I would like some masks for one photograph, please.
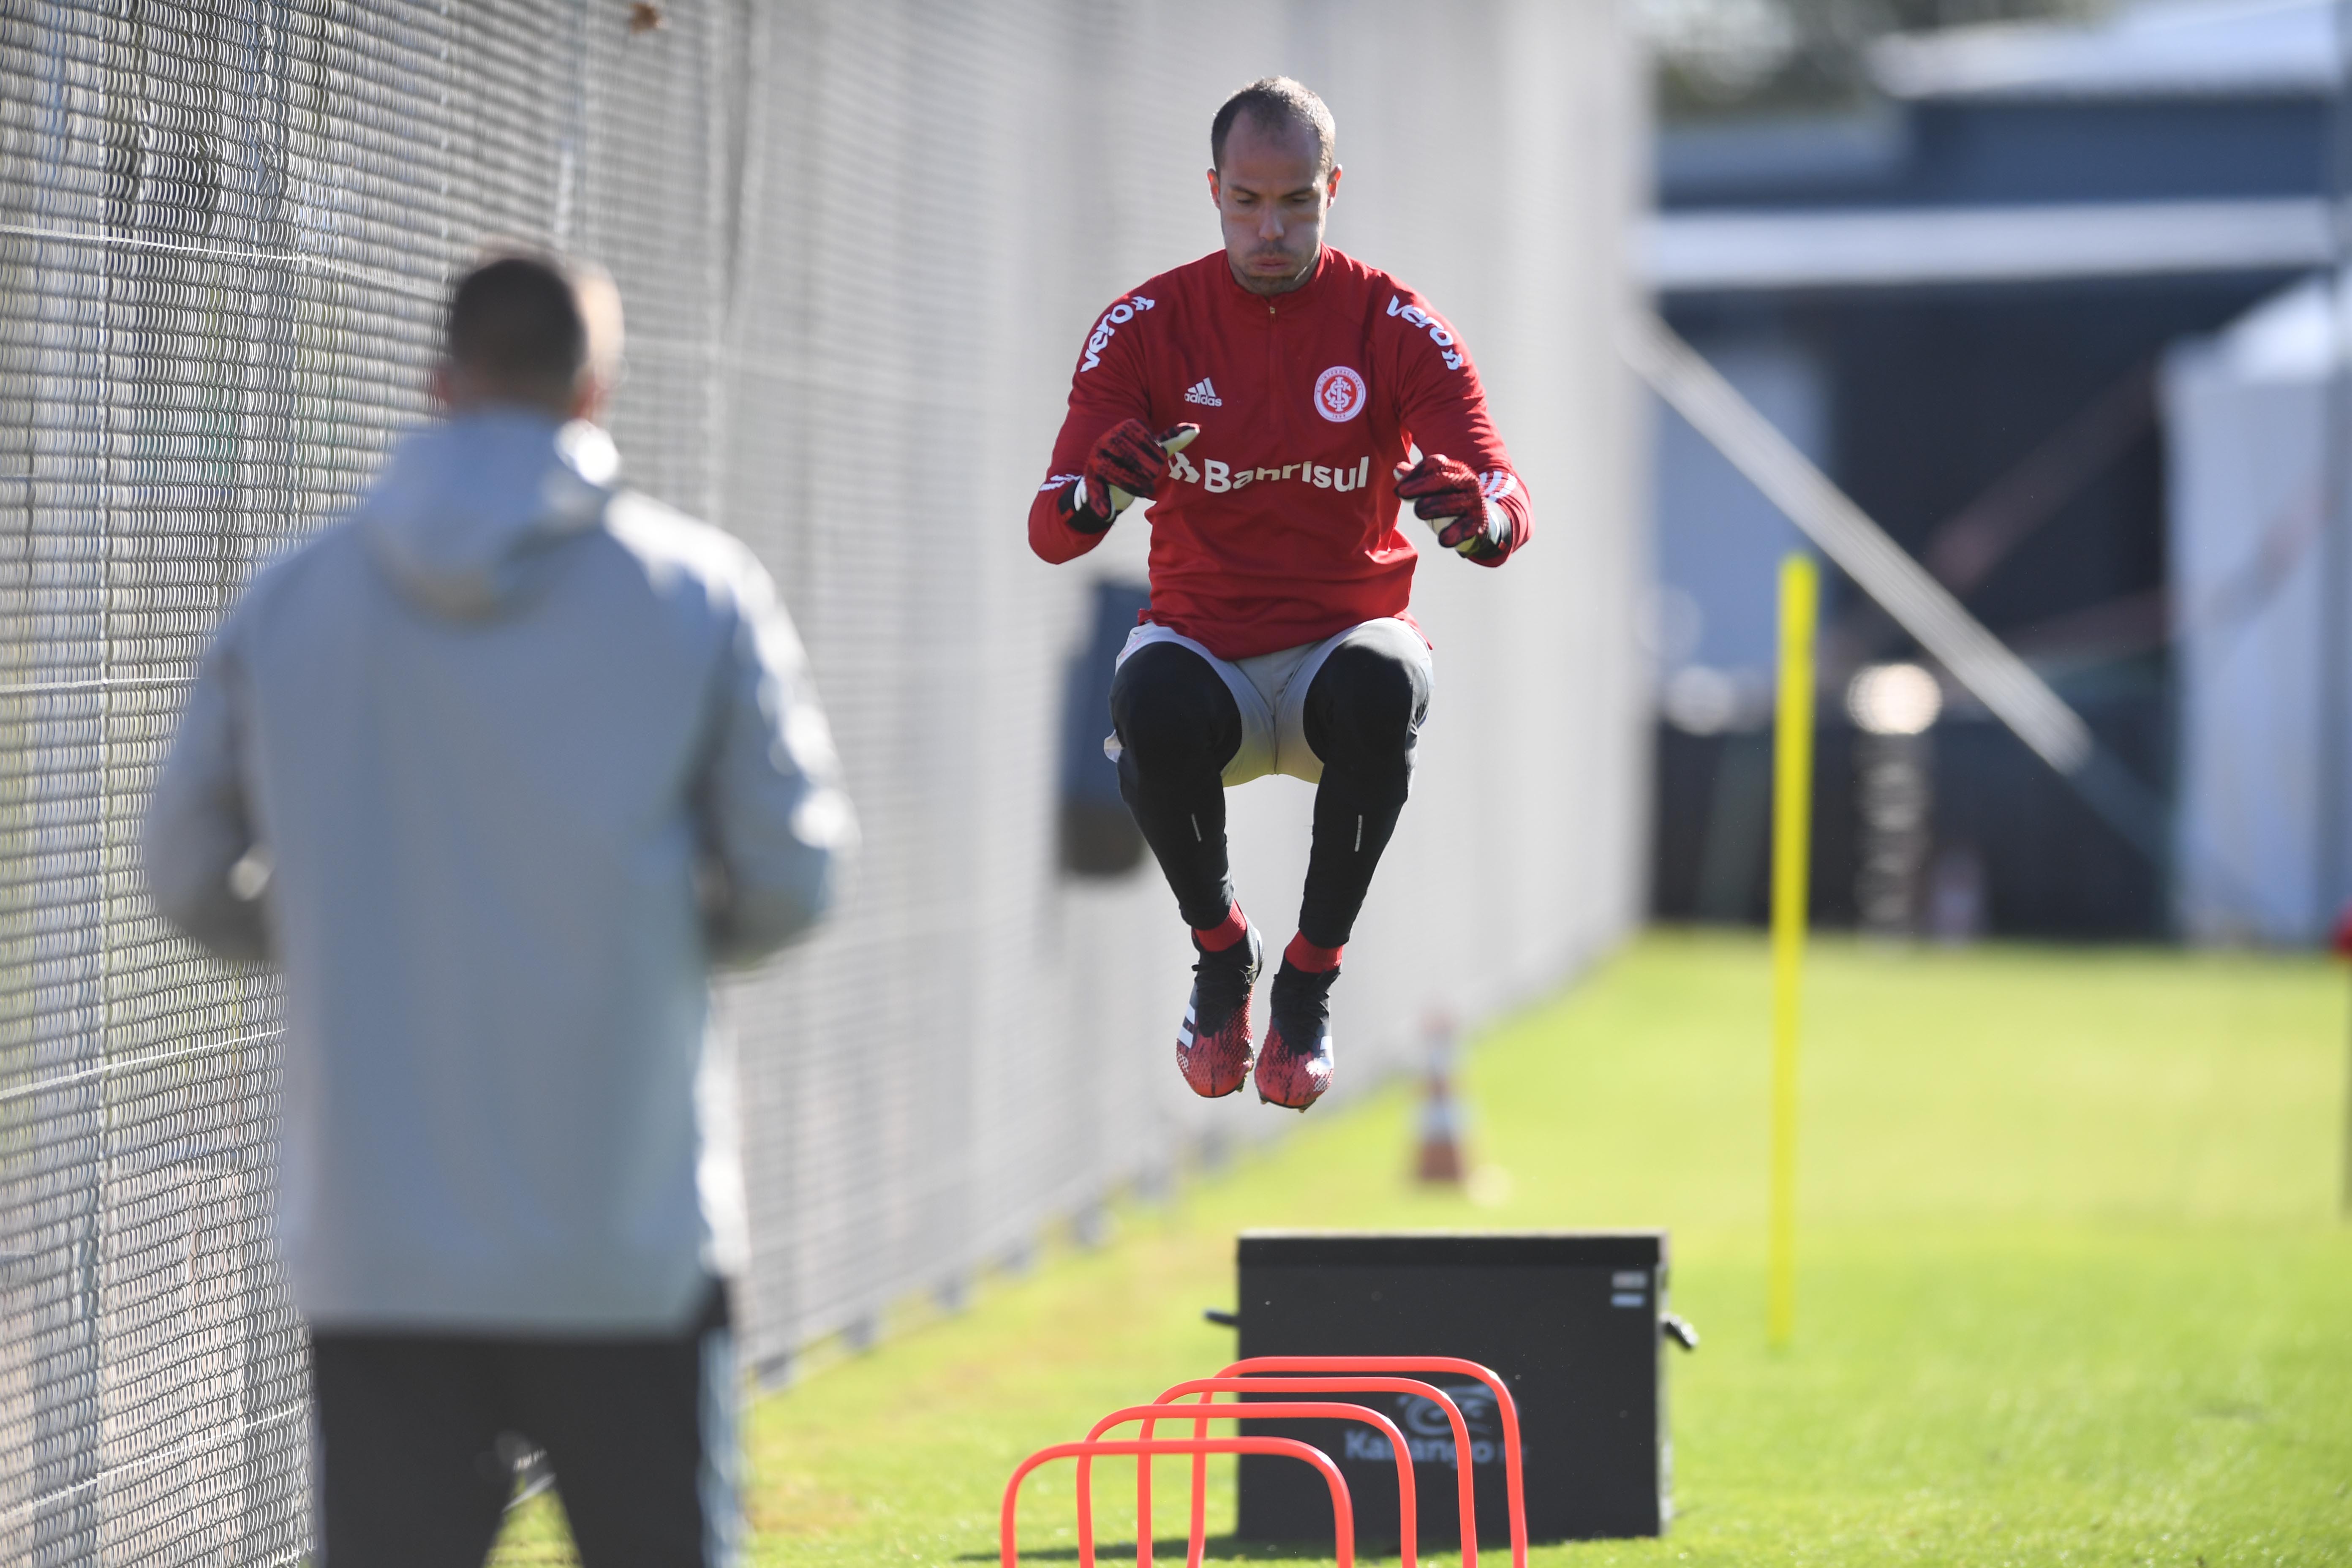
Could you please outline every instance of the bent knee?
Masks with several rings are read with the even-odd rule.
[[[1235,700],[1214,668],[1192,649],[1174,643],[1152,643],[1138,650],[1119,665],[1111,688],[1111,720],[1121,744],[1146,769],[1208,763],[1221,768],[1240,747],[1240,716]]]
[[[1351,642],[1330,653],[1309,689],[1306,713],[1308,742],[1326,761],[1349,756],[1368,759],[1407,755],[1426,711],[1430,690],[1422,667],[1376,646]]]

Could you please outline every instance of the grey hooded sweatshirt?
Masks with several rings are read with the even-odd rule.
[[[611,444],[594,428],[507,408],[454,418],[407,438],[358,510],[257,576],[205,657],[144,825],[145,873],[158,908],[186,934],[225,957],[283,966],[287,1012],[277,1235],[298,1305],[315,1327],[535,1333],[657,1332],[682,1325],[706,1277],[738,1268],[743,1246],[730,1084],[710,1043],[709,966],[757,960],[814,924],[830,901],[856,831],[798,639],[764,570],[730,536],[613,484]]]

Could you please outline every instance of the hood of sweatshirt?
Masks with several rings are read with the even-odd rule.
[[[565,423],[534,411],[501,407],[473,412],[423,428],[402,440],[353,520],[372,558],[407,600],[436,615],[466,620],[493,617],[525,597],[537,574],[531,569],[550,547],[596,526],[614,490],[618,458],[605,432],[584,422]]]

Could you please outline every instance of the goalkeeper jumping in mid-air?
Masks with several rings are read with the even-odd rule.
[[[1123,647],[1111,694],[1112,740],[1123,794],[1171,887],[1200,957],[1177,1054],[1187,1084],[1205,1098],[1234,1093],[1252,1074],[1250,997],[1263,963],[1264,940],[1234,899],[1222,788],[1279,772],[1318,784],[1299,925],[1271,985],[1269,1026],[1255,1068],[1261,1100],[1303,1111],[1333,1078],[1328,996],[1373,871],[1406,800],[1417,733],[1431,698],[1432,651],[1408,613],[1416,549],[1396,526],[1402,498],[1435,531],[1439,544],[1485,566],[1500,563],[1528,538],[1528,499],[1488,417],[1482,384],[1456,332],[1399,280],[1323,245],[1324,223],[1341,180],[1329,110],[1297,81],[1267,78],[1234,94],[1213,117],[1209,185],[1223,226],[1223,249],[1150,279],[1097,319],[1075,371],[1067,415],[1028,521],[1033,549],[1052,563],[1092,550],[1134,498],[1151,499],[1150,609]]]

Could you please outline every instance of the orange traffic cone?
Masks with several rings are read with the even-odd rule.
[[[1452,1087],[1454,1030],[1450,1018],[1433,1015],[1426,1026],[1427,1053],[1415,1176],[1421,1183],[1460,1186],[1465,1181],[1466,1167],[1461,1142],[1461,1115]]]

